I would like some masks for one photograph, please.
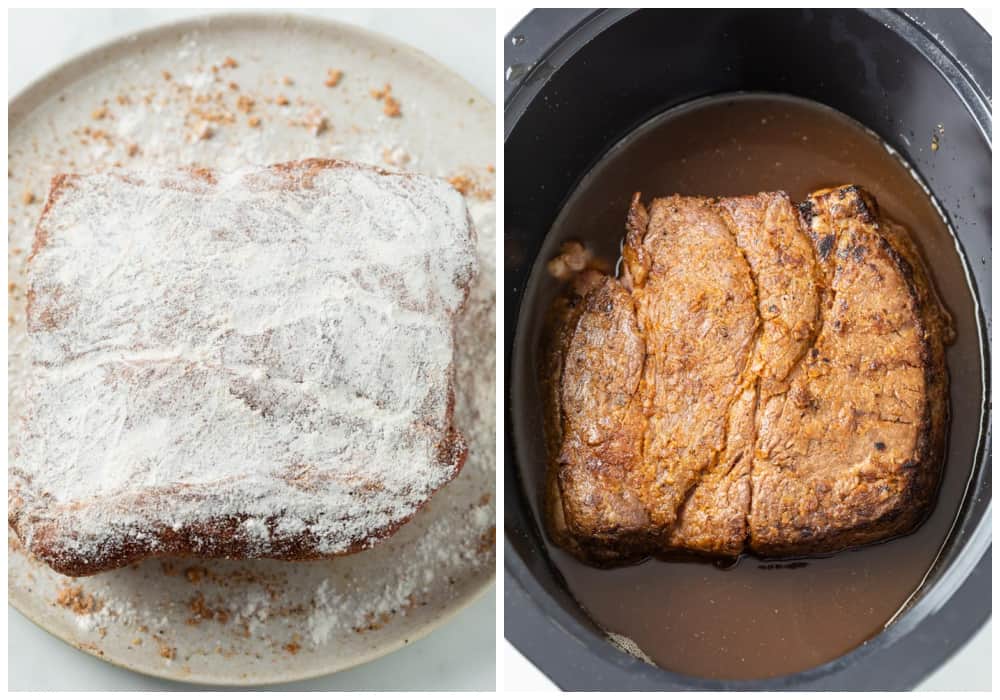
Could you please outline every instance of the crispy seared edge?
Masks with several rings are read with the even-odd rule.
[[[881,249],[899,272],[908,294],[908,303],[920,332],[920,354],[926,390],[914,457],[906,462],[903,489],[897,493],[893,505],[876,519],[819,528],[800,528],[793,540],[767,542],[764,546],[751,546],[751,550],[763,556],[778,557],[826,554],[875,543],[909,534],[926,518],[941,479],[948,418],[948,378],[944,353],[945,342],[950,341],[951,334],[941,330],[950,328],[950,316],[940,303],[921,265],[912,265],[909,256],[898,251],[883,232],[877,203],[864,189],[856,185],[843,185],[813,192],[799,207],[808,231],[812,229],[817,199],[836,196],[840,201],[850,199],[854,209],[853,216],[872,230]],[[897,229],[895,235],[897,243],[904,234]],[[917,255],[911,245],[907,250],[909,255]]]
[[[614,532],[605,532],[594,535],[574,527],[572,518],[567,517],[562,494],[563,466],[562,452],[564,441],[566,416],[562,408],[563,377],[567,352],[582,316],[606,284],[618,284],[613,279],[595,270],[585,270],[570,282],[548,310],[541,344],[542,359],[538,366],[539,384],[542,389],[545,443],[547,460],[541,502],[548,534],[555,544],[571,553],[579,559],[597,566],[612,566],[644,558],[648,547],[624,539],[620,541]]]
[[[613,531],[593,536],[588,533],[576,531],[567,519],[562,492],[562,455],[565,415],[562,409],[563,376],[568,349],[586,308],[605,283],[618,284],[614,279],[595,270],[589,269],[579,274],[567,284],[547,311],[542,342],[542,360],[539,364],[539,380],[543,396],[544,430],[547,458],[542,501],[548,533],[555,543],[581,560],[597,566],[612,566],[644,559],[654,547],[655,537],[633,533],[632,537],[618,541]],[[644,276],[637,280],[629,275],[629,265],[645,267],[648,263],[641,245],[649,220],[647,211],[641,200],[641,194],[636,192],[631,202],[626,223],[626,248],[622,283],[627,291],[644,280]]]

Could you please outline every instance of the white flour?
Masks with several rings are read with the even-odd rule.
[[[28,284],[36,309],[30,350],[34,363],[27,416],[13,475],[25,503],[20,523],[26,544],[56,551],[46,557],[100,561],[107,551],[139,542],[142,551],[171,551],[163,535],[188,537],[222,519],[236,518],[243,525],[231,536],[248,556],[278,555],[301,537],[319,554],[332,554],[368,544],[406,518],[455,473],[461,450],[441,453],[451,429],[453,321],[475,273],[475,245],[463,198],[443,181],[419,176],[387,174],[351,165],[307,164],[288,171],[251,169],[216,175],[212,184],[172,171],[96,175],[68,180],[44,221]],[[235,545],[207,538],[197,549],[209,555]]]

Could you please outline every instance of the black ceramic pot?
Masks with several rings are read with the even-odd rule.
[[[531,12],[505,39],[505,367],[507,382],[505,449],[505,636],[561,688],[580,690],[782,689],[910,689],[941,664],[979,629],[991,613],[991,457],[989,390],[991,294],[991,39],[966,13],[952,10],[901,11],[881,10],[560,10]],[[972,428],[963,432],[962,453],[972,460],[969,487],[943,552],[910,605],[879,635],[840,658],[801,673],[758,681],[716,681],[680,675],[647,664],[611,646],[567,591],[549,557],[520,476],[511,392],[512,362],[525,289],[544,240],[563,203],[594,162],[635,127],[667,109],[699,97],[738,91],[764,91],[797,95],[830,105],[875,131],[914,166],[939,203],[956,234],[965,274],[958,283],[968,285],[966,312],[974,328],[948,362],[976,361],[979,385],[952,392],[952,401],[971,401]],[[900,136],[906,132],[931,133],[940,122],[947,123],[949,144],[957,157],[942,159]]]

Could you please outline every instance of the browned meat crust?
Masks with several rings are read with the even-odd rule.
[[[757,457],[753,472],[753,505],[750,512],[751,548],[763,554],[790,554],[831,551],[876,541],[908,532],[921,520],[932,499],[940,473],[946,418],[946,375],[941,334],[929,332],[928,291],[921,292],[913,268],[880,231],[877,204],[858,187],[844,187],[813,193],[804,208],[809,232],[816,248],[822,293],[821,330],[807,356],[794,371],[787,396],[774,398],[762,411]]]
[[[951,326],[904,231],[879,219],[875,200],[855,186],[816,192],[797,210],[783,192],[719,199],[677,196],[654,200],[647,211],[636,194],[628,217],[622,280],[591,278],[557,310],[545,368],[550,464],[546,499],[550,530],[557,543],[585,559],[604,564],[672,550],[733,557],[748,548],[765,555],[816,554],[864,544],[907,532],[922,519],[937,487],[947,418],[944,348]]]

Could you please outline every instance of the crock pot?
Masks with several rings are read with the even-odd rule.
[[[991,615],[991,452],[989,391],[991,294],[991,39],[968,14],[955,10],[548,10],[531,12],[505,38],[505,373],[506,379],[505,482],[505,637],[555,683],[566,690],[894,690],[911,689],[952,655]],[[511,396],[512,361],[525,288],[545,237],[565,201],[592,164],[634,128],[667,109],[700,97],[743,91],[779,92],[828,104],[872,129],[918,171],[954,230],[965,269],[978,335],[969,342],[982,364],[980,393],[956,399],[977,401],[978,423],[967,448],[973,459],[968,489],[944,549],[909,605],[879,635],[837,659],[800,673],[754,681],[709,680],[660,669],[614,647],[574,600],[550,559],[520,477]],[[956,157],[943,159],[902,135],[909,132],[928,133],[944,122]]]

